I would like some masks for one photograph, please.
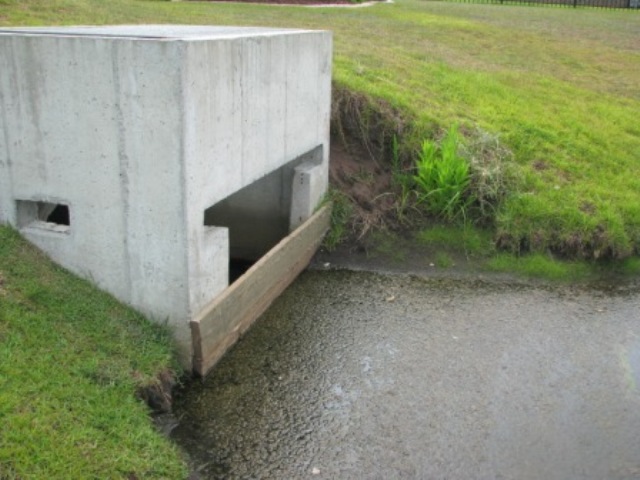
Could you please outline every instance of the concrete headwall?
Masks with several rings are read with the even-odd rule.
[[[192,352],[189,321],[228,285],[229,240],[227,227],[205,224],[205,210],[316,147],[324,153],[314,175],[316,184],[327,185],[331,63],[331,35],[327,32],[279,29],[142,25],[138,26],[27,28],[0,29],[0,222],[12,224],[26,237],[62,265],[83,276],[154,319],[171,324],[176,334],[183,363],[190,366]],[[68,225],[53,225],[41,213],[60,204],[68,208]],[[290,203],[316,207],[324,190],[297,193]]]
[[[186,196],[189,206],[188,229],[197,247],[190,249],[189,266],[191,285],[191,303],[197,311],[211,300],[211,290],[221,282],[203,275],[202,263],[196,253],[217,247],[204,241],[202,234],[204,212],[242,188],[250,185],[298,157],[320,146],[323,153],[319,175],[325,188],[317,198],[296,198],[294,203],[307,202],[317,206],[328,184],[328,152],[331,92],[331,35],[327,32],[268,31],[264,34],[234,39],[222,39],[217,42],[188,42],[185,76],[190,79],[189,88],[185,89],[186,117],[191,119],[185,131],[186,158],[185,162]],[[279,235],[280,223],[274,223],[273,237]],[[263,208],[256,204],[257,211]]]
[[[69,205],[70,225],[67,234],[58,234],[36,225],[23,227],[21,231],[30,241],[49,253],[52,258],[75,272],[91,278],[101,287],[148,313],[174,318],[182,316],[188,306],[181,288],[185,290],[186,254],[185,201],[180,183],[182,147],[181,77],[166,66],[181,64],[180,51],[166,43],[84,37],[43,35],[19,36],[0,34],[0,152],[2,221],[16,225],[16,200],[42,200]]]

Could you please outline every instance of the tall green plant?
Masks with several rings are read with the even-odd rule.
[[[409,172],[404,170],[400,159],[399,146],[397,136],[394,134],[392,141],[392,185],[398,189],[399,189],[399,196],[397,206],[397,210],[398,218],[403,219],[405,210],[409,204],[410,197],[414,195],[415,189],[413,175]]]
[[[453,220],[461,214],[465,214],[466,208],[472,201],[467,191],[470,183],[469,162],[463,157],[458,154],[460,139],[456,125],[447,132],[439,147],[435,142],[427,140],[423,141],[420,155],[417,161],[414,179],[418,189],[418,203],[431,213],[443,217],[448,220]]]
[[[330,228],[323,240],[323,245],[328,251],[332,251],[347,237],[349,233],[348,229],[351,216],[353,212],[353,208],[351,200],[345,194],[334,188],[330,188],[325,198],[325,202],[331,202],[332,206]]]

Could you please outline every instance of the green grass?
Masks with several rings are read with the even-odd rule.
[[[458,265],[467,270],[482,272],[494,272],[514,274],[521,277],[556,282],[593,282],[602,281],[612,284],[626,281],[640,275],[640,258],[631,257],[621,261],[583,261],[560,258],[549,253],[532,253],[520,255],[508,252],[497,252],[490,231],[467,226],[447,225],[435,225],[419,230],[415,235],[415,245],[421,245],[428,257],[435,257],[435,266],[446,267]]]
[[[440,145],[428,140],[423,140],[421,152],[417,160],[416,173],[414,177],[418,192],[418,203],[435,215],[451,221],[465,214],[466,208],[466,195],[468,186],[470,182],[470,164],[467,159],[459,155],[459,135],[455,125],[446,134]]]
[[[352,211],[352,204],[344,193],[330,187],[324,202],[331,202],[331,211],[330,228],[323,240],[323,247],[332,252],[349,234],[349,221]]]
[[[435,266],[439,267],[440,268],[449,268],[453,266],[454,266],[454,260],[452,259],[450,255],[444,252],[438,252],[437,254],[436,252],[435,262]]]
[[[238,24],[333,29],[335,42],[334,71],[336,86],[372,99],[383,99],[410,124],[400,142],[404,150],[418,149],[421,142],[456,123],[463,127],[477,126],[496,135],[513,151],[518,180],[496,211],[496,234],[501,246],[514,252],[555,250],[579,257],[627,257],[640,248],[640,177],[636,176],[640,162],[640,125],[636,119],[640,110],[640,36],[640,14],[629,11],[524,7],[405,0],[363,9],[326,9],[144,0],[1,0],[0,25],[150,23]]]
[[[561,258],[550,253],[532,253],[519,255],[508,252],[497,251],[490,231],[467,226],[435,224],[416,231],[412,237],[401,236],[393,232],[376,231],[368,237],[368,249],[371,256],[397,268],[408,264],[410,269],[421,268],[428,274],[431,270],[427,267],[436,267],[443,270],[453,269],[453,275],[466,274],[504,273],[525,279],[541,280],[552,284],[559,283],[602,283],[610,285],[623,284],[640,276],[640,258],[631,257],[621,261],[589,261]]]
[[[490,259],[487,263],[488,269],[499,272],[512,273],[516,273],[525,277],[555,281],[581,281],[595,278],[597,268],[584,262],[572,261],[562,261],[551,257],[547,255],[537,253],[519,257],[510,254],[500,254]]]
[[[415,235],[417,243],[437,249],[449,251],[465,252],[466,256],[478,258],[486,258],[496,254],[491,232],[484,230],[462,226],[440,225],[436,225],[419,231]]]
[[[147,407],[135,398],[136,387],[152,381],[160,370],[175,367],[167,332],[152,325],[139,315],[84,281],[55,266],[11,229],[0,226],[0,479],[134,478],[186,478],[185,466],[175,447],[152,428]]]
[[[640,275],[640,258],[636,257],[626,259],[622,262],[621,267],[622,274],[629,276],[636,276]]]

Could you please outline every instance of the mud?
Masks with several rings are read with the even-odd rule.
[[[382,275],[360,272],[318,271],[304,273],[254,326],[205,381],[192,384],[176,398],[174,409],[177,421],[170,436],[191,455],[194,471],[202,478],[339,478],[343,479],[444,478],[546,478],[623,479],[640,478],[640,295],[634,287],[551,287],[453,279],[425,279],[404,275]]]

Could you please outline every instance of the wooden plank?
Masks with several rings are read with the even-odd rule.
[[[320,245],[323,237],[329,227],[331,209],[327,204],[293,232],[283,239],[220,295],[204,308],[201,314],[191,322],[192,339],[194,348],[193,368],[199,375],[204,376],[236,341],[288,286],[308,264]]]

